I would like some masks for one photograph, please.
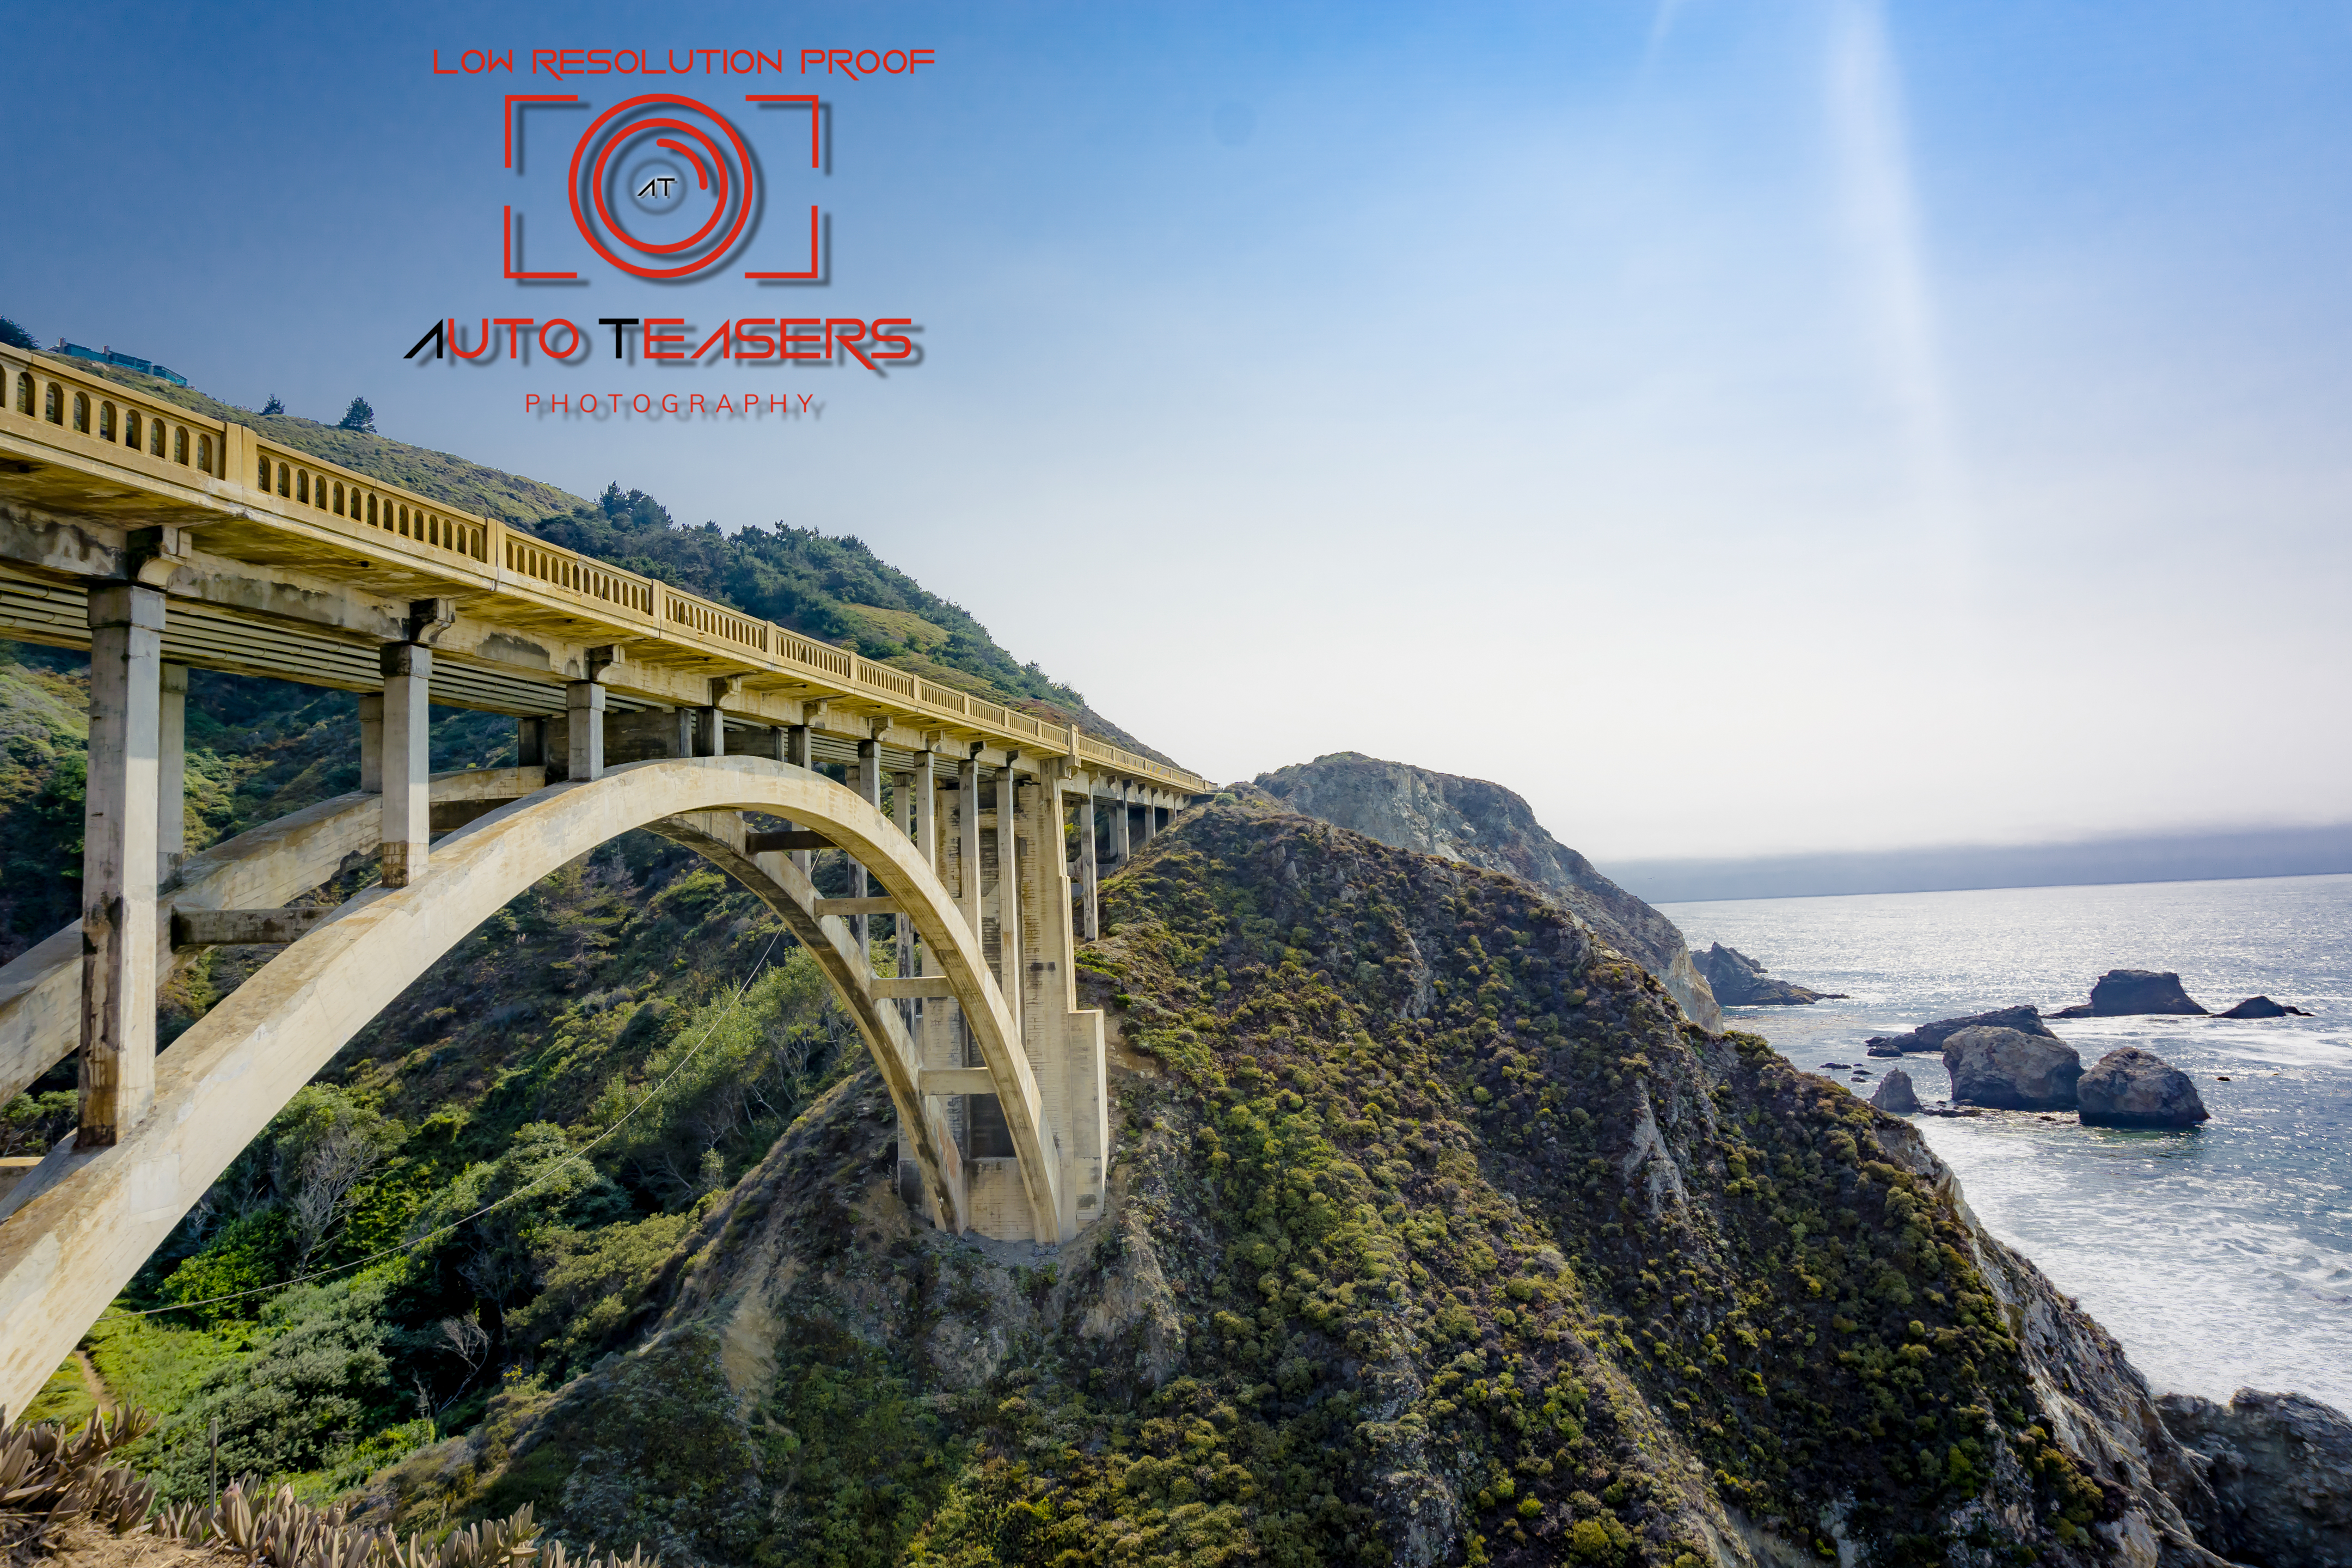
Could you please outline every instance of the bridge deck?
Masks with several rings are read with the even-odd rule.
[[[209,418],[51,355],[0,349],[0,635],[86,648],[85,584],[135,576],[170,594],[163,658],[174,663],[363,691],[380,689],[377,649],[403,637],[415,601],[446,600],[457,618],[435,637],[435,702],[527,716],[562,712],[567,681],[597,679],[617,707],[717,706],[740,724],[806,724],[904,750],[976,742],[993,764],[1009,753],[1067,756],[1091,772],[1192,795],[1210,787],[1199,776],[1026,713],[885,665],[542,541],[504,523],[303,453],[237,423]]]

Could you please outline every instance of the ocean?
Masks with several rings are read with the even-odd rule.
[[[1903,1066],[1929,1106],[1950,1092],[1939,1056],[1868,1058],[1863,1042],[1934,1020],[2029,1002],[2048,1012],[2087,999],[2093,981],[2115,967],[2178,971],[2189,995],[2217,1013],[2256,993],[2311,1011],[2313,1017],[2244,1022],[2183,1016],[2051,1021],[2088,1066],[2117,1046],[2139,1046],[2192,1075],[2212,1120],[2192,1132],[2085,1129],[2074,1119],[1989,1110],[1977,1119],[1915,1118],[1930,1146],[1956,1171],[1967,1203],[1992,1233],[2021,1251],[2116,1336],[2156,1392],[2188,1392],[2225,1402],[2238,1387],[2299,1392],[2352,1412],[2352,875],[1683,903],[1662,906],[1697,952],[1718,941],[1756,959],[1775,977],[1851,998],[1803,1006],[1727,1008],[1727,1026],[1761,1034],[1792,1062],[1867,1096],[1886,1068]],[[1826,1062],[1856,1063],[1873,1075],[1863,1082]]]

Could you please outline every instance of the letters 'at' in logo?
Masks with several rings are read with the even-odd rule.
[[[570,209],[580,233],[599,257],[627,274],[653,280],[681,280],[717,272],[747,245],[762,199],[756,162],[740,130],[725,117],[698,100],[675,94],[648,93],[615,104],[595,118],[575,144],[565,182]],[[521,267],[513,205],[502,207],[504,277],[522,280],[573,280],[577,271],[529,271]],[[505,100],[506,167],[517,170],[517,136],[524,106],[583,104],[577,95],[514,95]],[[745,270],[740,276],[754,279],[815,280],[820,277],[820,210],[809,207],[806,266],[783,270]],[[816,95],[746,95],[755,107],[804,107],[810,115],[810,167],[821,168],[822,107]]]

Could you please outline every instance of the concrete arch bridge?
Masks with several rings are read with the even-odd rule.
[[[482,920],[570,859],[640,827],[694,848],[753,889],[817,957],[879,1067],[899,1115],[902,1193],[946,1229],[1058,1245],[1099,1214],[1108,1151],[1101,1014],[1076,1008],[1072,947],[1095,931],[1097,877],[1207,784],[1184,770],[812,640],[181,407],[142,380],[9,349],[0,358],[0,637],[89,650],[91,674],[82,919],[0,969],[0,1100],[78,1053],[79,1125],[0,1194],[0,1407],[21,1410],[84,1331],[240,1150],[356,1031]],[[360,788],[190,856],[182,842],[184,705],[189,668],[270,676],[359,692]],[[158,1057],[157,979],[205,945],[276,943],[283,950]],[[435,776],[426,771],[429,704],[512,714],[518,766]],[[382,881],[337,908],[288,908],[361,855],[378,861]],[[819,894],[814,860],[834,853],[851,867],[848,897]],[[877,941],[895,947],[893,975],[876,973]]]

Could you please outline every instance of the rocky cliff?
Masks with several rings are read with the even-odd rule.
[[[1495,784],[1343,752],[1261,775],[1255,783],[1293,810],[1361,833],[1385,844],[1519,877],[1586,921],[1602,938],[1660,981],[1689,1018],[1711,1031],[1722,1027],[1720,1008],[1677,928],[1667,918],[1600,873],[1584,856],[1557,841],[1538,821],[1524,798]]]
[[[512,1377],[474,1434],[422,1452],[377,1482],[373,1512],[407,1521],[533,1500],[571,1534],[643,1540],[669,1563],[1574,1563],[1601,1567],[1888,1563],[2212,1564],[2174,1499],[2210,1517],[2217,1501],[2112,1340],[1973,1221],[1948,1173],[1907,1125],[1790,1066],[1759,1038],[1693,1029],[1658,985],[1522,882],[1388,847],[1243,795],[1189,814],[1105,885],[1108,935],[1080,957],[1090,992],[1114,1007],[1118,1163],[1107,1216],[1060,1254],[951,1239],[924,1226],[894,1195],[888,1102],[864,1069],[815,1102],[746,1178],[704,1207],[602,1354],[561,1387]]]

